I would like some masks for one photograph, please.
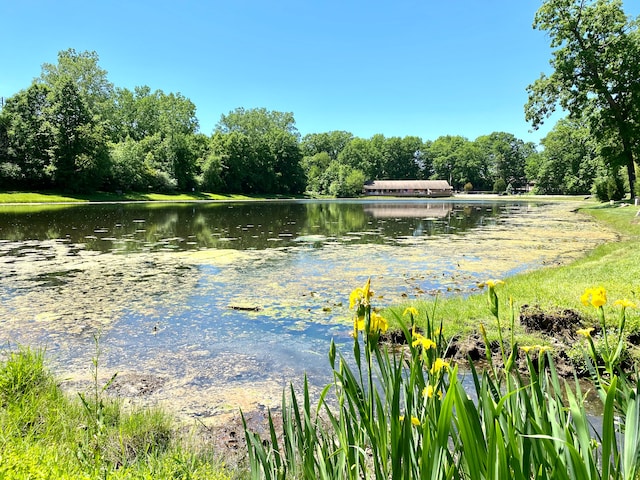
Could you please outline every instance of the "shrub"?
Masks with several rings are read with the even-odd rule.
[[[506,181],[502,178],[498,178],[494,183],[493,188],[493,192],[496,193],[501,193],[505,191],[506,191],[507,186]]]

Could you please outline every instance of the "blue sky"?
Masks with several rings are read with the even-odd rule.
[[[526,141],[538,142],[551,128],[557,117],[535,133],[524,120],[523,106],[526,101],[526,86],[548,70],[551,51],[546,33],[533,30],[531,25],[540,0],[322,0],[243,0],[213,1],[117,0],[100,2],[87,0],[0,0],[0,96],[8,97],[29,86],[44,62],[56,63],[58,50],[96,51],[111,83],[128,89],[140,85],[184,95],[196,104],[201,133],[210,134],[222,115],[239,107],[293,112],[301,135],[343,129],[365,139],[379,133],[389,136],[416,135],[427,141],[444,134],[462,135],[470,139],[496,131],[507,131]]]

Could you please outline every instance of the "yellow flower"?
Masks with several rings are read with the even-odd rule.
[[[491,288],[495,288],[498,285],[503,284],[505,283],[501,280],[488,280],[482,285],[486,285]]]
[[[349,308],[352,309],[357,305],[359,305],[361,300],[364,296],[364,292],[362,288],[358,287],[351,292],[349,299]]]
[[[603,305],[607,302],[606,294],[606,290],[602,287],[595,288],[587,288],[581,297],[581,302],[586,306],[591,305],[597,308]]]
[[[551,347],[540,345],[535,346],[539,349],[539,354],[542,355],[547,351],[549,351]]]
[[[591,337],[591,334],[594,330],[593,326],[588,328],[583,329],[579,329],[575,332],[579,335],[581,335],[587,338]]]
[[[637,308],[637,305],[627,299],[623,299],[619,300],[615,300],[614,305],[618,305],[622,307],[623,308]]]
[[[433,398],[435,391],[434,387],[432,385],[428,385],[423,389],[422,394],[422,395],[427,397],[429,398]],[[437,394],[438,399],[442,399],[443,393],[442,395],[442,391],[438,391]]]
[[[357,308],[361,305],[369,306],[369,301],[373,294],[373,293],[370,289],[370,277],[363,288],[358,287],[351,292],[349,299],[349,309]]]
[[[411,423],[415,426],[420,426],[420,421],[417,417],[413,416],[411,418]],[[404,421],[404,415],[401,415],[399,418],[400,422]]]
[[[388,328],[388,324],[385,318],[378,314],[372,311],[371,316],[371,331],[377,331],[386,332]]]
[[[408,307],[404,310],[403,315],[404,316],[406,316],[408,314],[413,315],[411,316],[416,317],[419,315],[418,310],[414,307]]]
[[[430,373],[433,374],[437,373],[445,367],[448,367],[450,364],[446,361],[441,358],[437,358],[433,364]]]
[[[369,277],[363,289],[363,296],[366,302],[368,302],[372,295],[372,293],[370,290],[370,277]]]
[[[375,312],[371,312],[370,325],[370,333],[385,332],[388,330],[388,324],[385,318]],[[354,331],[361,331],[365,330],[365,319],[364,315],[359,317],[355,317],[354,322]]]
[[[529,353],[529,351],[536,348],[535,346],[523,346],[519,347],[526,353]]]
[[[431,340],[416,332],[414,332],[413,335],[413,339],[412,346],[415,347],[419,345],[422,346],[423,349],[427,350],[431,348],[436,348],[436,343]]]

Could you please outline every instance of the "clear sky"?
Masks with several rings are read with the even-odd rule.
[[[210,134],[222,115],[240,107],[293,112],[300,134],[345,130],[365,139],[379,133],[389,136],[415,135],[430,141],[441,135],[462,135],[470,139],[496,131],[507,131],[526,141],[538,142],[550,129],[558,116],[534,133],[524,119],[523,106],[527,99],[526,86],[550,69],[551,52],[546,34],[532,29],[532,20],[541,0],[199,0],[0,0],[0,96],[8,97],[29,86],[33,78],[39,76],[43,62],[56,63],[59,50],[95,51],[114,86],[132,89],[140,85],[184,95],[196,105],[201,133]],[[624,3],[628,14],[638,14],[629,10],[632,1]]]

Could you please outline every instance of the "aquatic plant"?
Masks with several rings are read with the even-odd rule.
[[[245,428],[252,478],[279,479],[295,478],[318,479],[405,478],[458,479],[637,479],[640,456],[640,421],[638,371],[624,372],[620,365],[619,351],[623,336],[625,310],[630,303],[620,303],[621,315],[615,328],[617,343],[606,346],[605,356],[597,356],[590,330],[581,330],[590,347],[584,351],[589,358],[594,385],[603,402],[602,429],[594,428],[586,411],[580,383],[561,380],[547,347],[541,346],[518,348],[511,335],[511,343],[505,342],[500,331],[502,362],[496,365],[489,352],[486,366],[480,371],[470,362],[471,392],[464,387],[458,366],[446,360],[447,342],[434,320],[434,311],[426,312],[426,321],[418,326],[415,307],[404,310],[405,321],[399,321],[407,343],[401,349],[380,343],[381,322],[372,320],[376,312],[371,302],[370,281],[352,292],[350,305],[354,312],[353,360],[341,354],[332,343],[328,353],[334,381],[327,385],[313,406],[305,378],[300,399],[293,385],[283,393],[281,424],[270,411],[267,439]],[[498,282],[487,282],[489,308],[500,326]],[[601,290],[590,292],[587,298],[595,308],[602,309],[607,295]],[[519,357],[524,361],[525,371],[521,374],[517,367]],[[605,316],[602,310],[603,335],[607,335]],[[488,353],[491,348],[481,325]],[[516,319],[511,311],[511,328]]]

